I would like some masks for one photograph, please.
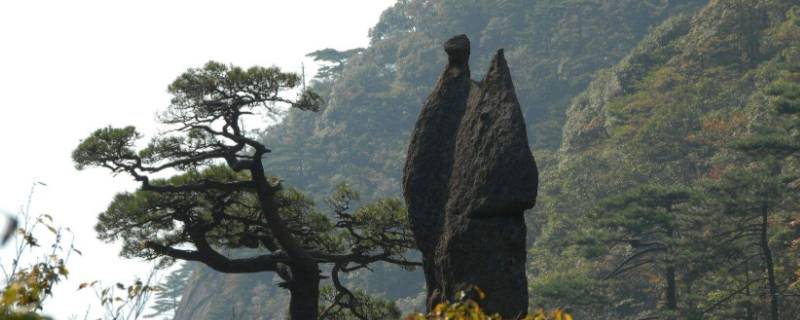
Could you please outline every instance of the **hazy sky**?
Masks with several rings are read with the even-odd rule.
[[[184,70],[212,60],[244,66],[273,64],[292,71],[299,71],[301,62],[311,63],[303,57],[308,52],[327,47],[345,49],[368,45],[367,31],[394,0],[185,1],[45,1],[0,1],[0,120],[0,209],[15,213],[25,202],[32,183],[40,180],[48,185],[37,187],[31,211],[51,213],[59,225],[72,228],[77,235],[75,244],[85,255],[69,260],[70,278],[58,287],[53,298],[46,303],[45,311],[59,320],[74,314],[82,317],[93,297],[90,291],[76,292],[79,283],[94,280],[129,282],[148,268],[148,264],[117,258],[118,246],[98,242],[93,231],[96,215],[103,210],[116,192],[136,188],[128,176],[112,177],[106,170],[94,169],[77,172],[69,156],[80,140],[98,127],[136,125],[144,134],[156,131],[154,114],[168,105],[167,85]],[[8,263],[10,252],[0,250],[0,263]]]

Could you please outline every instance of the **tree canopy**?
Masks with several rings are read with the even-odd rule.
[[[101,239],[108,241],[122,240],[122,256],[150,259],[165,258],[165,263],[175,259],[201,262],[221,272],[232,273],[276,272],[284,281],[280,284],[291,292],[290,313],[294,319],[316,319],[321,275],[319,264],[331,264],[330,276],[338,293],[334,302],[349,301],[350,306],[357,307],[355,295],[340,283],[338,274],[366,268],[370,263],[381,261],[412,267],[418,264],[405,258],[406,250],[413,248],[402,203],[395,199],[382,200],[353,211],[352,205],[359,195],[344,185],[338,187],[327,201],[331,214],[320,213],[314,203],[296,190],[282,187],[279,177],[266,177],[262,159],[272,151],[253,137],[257,131],[246,131],[243,125],[248,115],[277,115],[282,105],[304,110],[318,110],[321,99],[311,91],[301,92],[296,99],[285,97],[301,84],[299,76],[274,68],[254,67],[247,69],[210,62],[203,67],[186,71],[169,86],[171,104],[158,118],[168,129],[137,151],[137,142],[143,136],[132,127],[98,129],[80,143],[72,155],[77,168],[103,167],[115,174],[126,173],[141,184],[137,191],[118,194],[106,210],[100,214],[96,228]],[[244,257],[229,256],[225,250],[234,248],[258,248],[260,253]]]

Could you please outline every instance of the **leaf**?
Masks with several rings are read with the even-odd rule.
[[[125,288],[125,287],[122,283],[118,283],[117,282],[116,287],[122,290],[126,289]]]
[[[66,277],[68,276],[69,272],[67,268],[62,264],[61,263],[58,267],[58,273],[63,276]]]
[[[441,316],[444,311],[447,307],[447,305],[443,303],[441,303],[436,305],[433,311],[433,315],[437,316]]]
[[[539,308],[538,308],[532,316],[533,320],[546,320],[546,316],[543,309]]]
[[[89,286],[91,284],[84,282],[79,285],[78,290],[81,290]]]
[[[6,288],[7,289],[3,292],[2,299],[2,305],[11,305],[15,303],[17,301],[19,293],[21,287],[19,284],[15,283]]]
[[[477,286],[474,287],[474,288],[477,293],[478,293],[479,297],[480,300],[484,300],[486,296],[485,292]]]
[[[563,313],[561,309],[557,309],[553,311],[553,320],[563,320],[563,316],[562,318]]]

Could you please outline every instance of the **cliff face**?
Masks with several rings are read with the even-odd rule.
[[[347,181],[367,199],[399,195],[406,148],[417,116],[446,59],[440,52],[440,43],[454,34],[466,33],[473,40],[471,56],[474,65],[488,66],[496,48],[504,47],[508,64],[513,71],[517,95],[528,132],[529,145],[537,152],[541,172],[546,175],[554,154],[561,145],[562,128],[568,119],[566,112],[571,100],[586,89],[598,70],[614,66],[634,48],[653,26],[682,13],[692,13],[708,1],[701,0],[642,1],[638,0],[595,1],[549,0],[469,1],[441,0],[433,1],[401,1],[384,12],[380,21],[370,32],[372,39],[370,46],[346,63],[341,73],[329,79],[318,79],[314,86],[327,100],[325,108],[320,114],[290,113],[282,123],[265,133],[263,141],[273,149],[272,157],[265,159],[265,167],[291,185],[319,199],[340,182]],[[378,267],[374,273],[365,273],[348,280],[354,285],[399,301],[405,312],[422,307],[424,288],[421,271],[410,272],[388,267]],[[227,305],[233,296],[272,303],[286,298],[280,290],[266,290],[251,296],[249,288],[232,282],[216,284],[231,294],[209,296],[208,300],[188,299],[179,316],[190,310],[188,306]],[[219,290],[206,282],[192,281],[187,289],[210,293]],[[528,228],[538,234],[547,223],[538,222]],[[480,68],[473,77],[482,79],[484,70]],[[200,320],[213,319],[196,314]]]

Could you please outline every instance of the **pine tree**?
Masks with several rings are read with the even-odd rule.
[[[620,261],[605,278],[611,278],[641,269],[646,266],[653,266],[662,271],[661,279],[666,283],[664,295],[663,310],[673,313],[678,311],[678,294],[676,262],[676,251],[680,250],[680,239],[682,232],[682,216],[687,211],[682,207],[692,199],[692,190],[682,186],[641,185],[620,194],[608,197],[600,202],[590,218],[596,229],[581,242],[585,245],[593,244],[594,254],[600,252],[611,254],[621,253]]]
[[[719,240],[729,242],[744,242],[740,256],[745,259],[752,257],[761,257],[759,268],[763,271],[765,284],[768,292],[766,296],[769,306],[770,320],[779,320],[780,300],[780,294],[776,277],[775,257],[770,239],[771,225],[771,217],[779,212],[786,202],[786,197],[790,192],[787,188],[785,178],[780,173],[777,163],[773,160],[752,165],[747,168],[730,170],[716,183],[706,188],[709,197],[726,221],[723,225],[728,226],[728,230],[723,233],[729,236]],[[757,248],[758,255],[749,254],[747,248]],[[745,268],[744,272],[750,271]]]
[[[332,265],[331,280],[338,281],[339,273],[365,269],[370,264],[381,261],[411,267],[420,265],[405,258],[405,252],[414,247],[402,203],[396,199],[383,200],[353,211],[352,205],[358,198],[357,193],[342,184],[327,201],[333,212],[329,216],[317,211],[314,203],[298,191],[282,187],[280,178],[267,176],[263,160],[272,151],[243,126],[246,118],[256,114],[275,115],[280,104],[302,110],[317,110],[322,101],[317,94],[305,90],[296,100],[284,96],[301,85],[298,74],[281,72],[278,68],[253,67],[245,69],[211,61],[201,68],[190,69],[178,77],[168,88],[172,96],[171,104],[159,119],[168,129],[153,139],[147,147],[136,151],[137,140],[142,136],[131,126],[122,128],[108,127],[96,130],[75,149],[73,159],[77,168],[98,167],[128,175],[140,184],[139,190],[117,194],[107,210],[99,215],[96,227],[100,239],[111,242],[123,240],[122,256],[148,259],[183,260],[201,262],[218,271],[228,273],[274,272],[284,280],[280,285],[290,291],[289,309],[292,319],[317,319],[322,264]],[[232,257],[220,252],[222,248],[256,248],[264,250],[249,257]],[[153,177],[164,172],[178,172],[170,178]],[[341,290],[340,297],[353,297],[347,291]]]

